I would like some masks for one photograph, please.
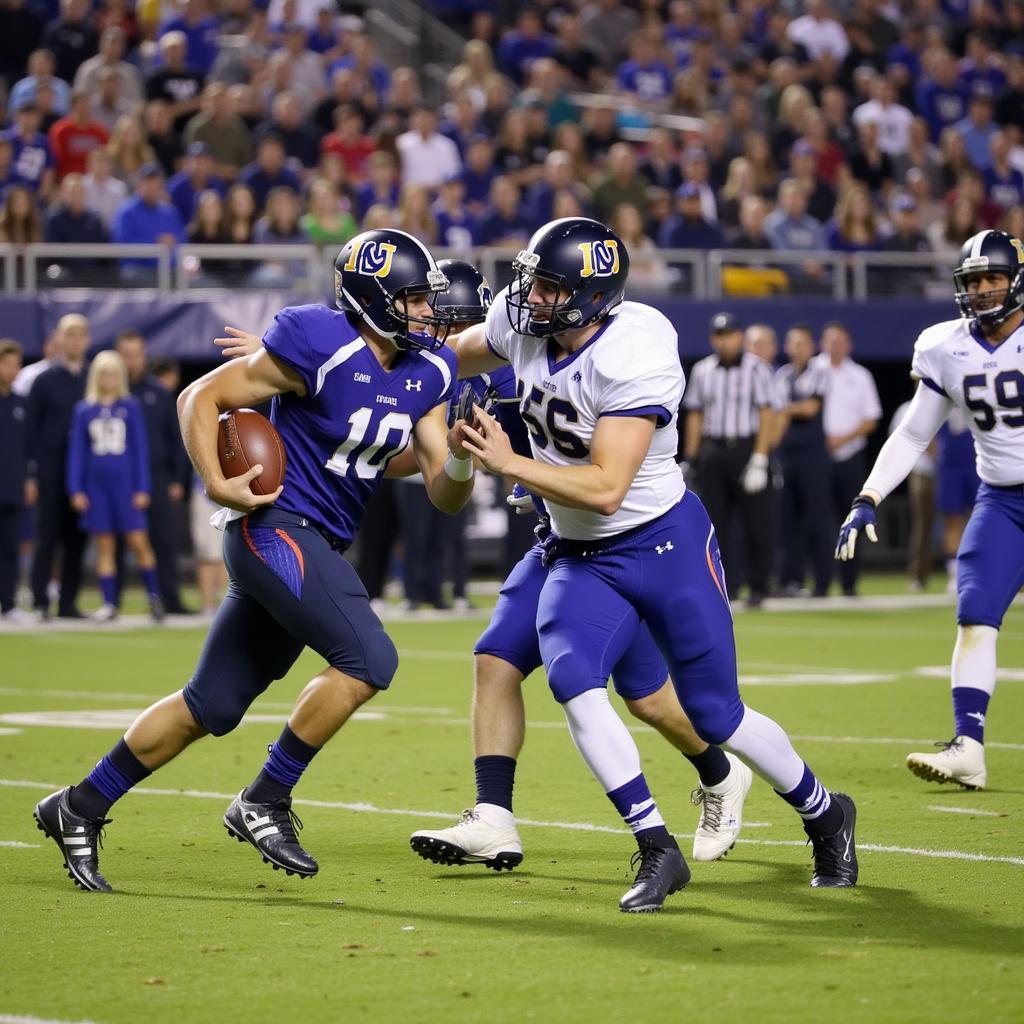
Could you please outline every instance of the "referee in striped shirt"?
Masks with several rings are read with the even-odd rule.
[[[682,405],[686,412],[684,458],[696,467],[697,489],[715,528],[724,560],[729,555],[732,523],[738,509],[745,539],[745,561],[749,586],[748,606],[758,607],[768,591],[772,557],[772,500],[769,485],[769,449],[775,426],[775,415],[772,408],[773,378],[770,366],[752,353],[744,351],[743,329],[735,316],[725,312],[714,315],[709,326],[711,345],[715,353],[698,362],[691,372]]]

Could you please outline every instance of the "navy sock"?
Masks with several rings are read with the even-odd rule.
[[[809,835],[834,835],[842,827],[844,818],[842,808],[832,800],[828,791],[818,780],[809,767],[805,764],[802,779],[794,789],[786,793],[776,792],[788,803],[795,808],[803,820],[804,828]]]
[[[991,695],[983,690],[970,687],[953,687],[952,694],[956,736],[967,736],[980,743],[984,743],[984,731],[987,709]]]
[[[97,578],[102,597],[104,603],[112,606],[117,607],[118,603],[117,583],[115,575],[99,575]]]
[[[149,569],[141,569],[140,571],[146,592],[150,597],[159,596],[159,586],[156,568]]]
[[[95,819],[105,817],[111,806],[134,786],[152,774],[137,758],[122,739],[111,751],[100,760],[90,774],[79,784],[71,789],[68,802],[74,812],[88,818]]]
[[[306,768],[320,748],[311,746],[296,736],[286,723],[277,742],[268,747],[269,755],[258,776],[245,792],[244,799],[251,802],[266,803],[288,797]]]
[[[477,796],[476,803],[487,803],[502,807],[511,812],[516,765],[516,758],[500,755],[485,755],[475,758],[474,763]]]
[[[642,840],[656,846],[674,846],[675,841],[668,831],[652,796],[643,773],[607,794],[626,824],[634,834],[638,842]]]
[[[703,753],[696,755],[684,754],[697,771],[702,785],[706,787],[714,786],[724,781],[731,771],[731,766],[725,752],[715,746],[709,746]]]

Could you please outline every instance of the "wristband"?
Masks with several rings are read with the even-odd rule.
[[[859,507],[869,506],[872,510],[877,509],[878,502],[868,494],[859,494],[852,503],[851,509]]]
[[[451,479],[458,482],[464,482],[472,479],[475,467],[471,456],[464,459],[458,459],[450,450],[444,464],[444,472]]]

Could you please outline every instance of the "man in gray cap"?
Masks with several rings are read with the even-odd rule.
[[[684,457],[698,466],[698,490],[714,525],[727,568],[729,560],[732,521],[738,511],[744,526],[746,576],[749,584],[748,606],[758,607],[768,590],[771,563],[772,505],[769,483],[768,451],[774,428],[772,371],[766,363],[751,352],[744,352],[743,328],[734,314],[723,312],[712,317],[709,327],[714,354],[698,362],[691,371],[683,402],[686,412]],[[730,592],[739,582],[730,578]]]

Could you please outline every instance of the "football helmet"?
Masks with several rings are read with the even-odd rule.
[[[958,267],[953,273],[956,300],[962,317],[970,319],[981,327],[996,327],[1024,306],[1024,243],[1000,230],[983,230],[970,238],[962,245]],[[1004,273],[1008,279],[1008,288],[1001,304],[991,309],[976,309],[966,288],[970,277],[977,273]]]
[[[403,301],[408,296],[426,293],[433,308],[437,297],[448,288],[448,281],[425,246],[410,234],[394,229],[378,229],[364,232],[354,237],[342,248],[335,261],[336,302],[339,308],[358,317],[380,336],[390,339],[399,350],[420,349],[435,351],[443,347],[452,320],[447,314],[435,312],[431,315],[412,318],[406,313]]]
[[[447,313],[454,324],[464,325],[483,322],[493,299],[492,289],[484,276],[472,263],[462,259],[446,259],[438,262],[437,266],[448,280],[447,290],[437,296],[433,304],[436,311]]]
[[[629,268],[629,257],[624,244],[608,227],[590,218],[572,217],[553,221],[538,230],[513,262],[514,278],[506,293],[506,305],[511,324],[518,333],[546,337],[593,324],[612,313],[623,300]],[[555,301],[544,304],[529,304],[528,297],[535,278],[557,285],[561,291]]]

